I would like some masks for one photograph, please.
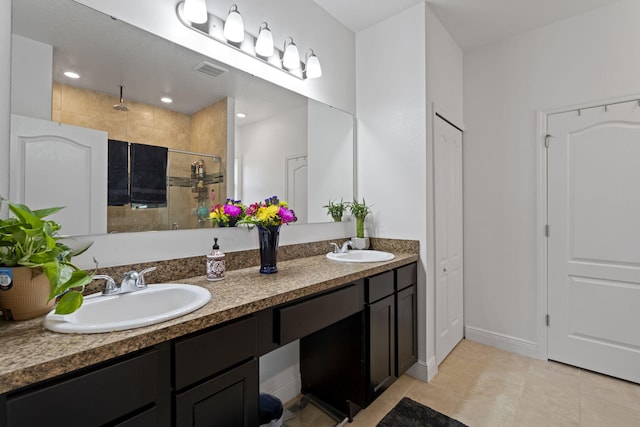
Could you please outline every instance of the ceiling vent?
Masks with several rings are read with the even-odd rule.
[[[228,71],[228,70],[217,65],[211,63],[204,61],[193,67],[194,71],[198,72],[213,78],[217,77],[224,73]]]

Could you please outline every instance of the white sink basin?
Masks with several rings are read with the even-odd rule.
[[[83,304],[76,312],[66,315],[57,315],[52,311],[44,319],[44,327],[55,332],[68,333],[98,333],[130,329],[151,325],[182,316],[198,309],[206,304],[211,298],[210,292],[206,289],[195,285],[179,284],[156,284],[139,291],[119,295],[105,296],[94,294],[86,297]]]
[[[392,260],[395,256],[391,253],[382,251],[370,250],[349,250],[348,252],[342,253],[332,253],[334,252],[327,253],[326,257],[331,260],[342,262],[352,262],[356,263],[375,262],[379,262]]]

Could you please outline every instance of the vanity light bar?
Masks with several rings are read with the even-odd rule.
[[[267,23],[263,22],[258,31],[258,38],[244,31],[244,38],[240,38],[237,33],[230,39],[225,36],[225,27],[229,29],[228,23],[221,19],[207,12],[207,20],[202,23],[193,22],[186,18],[184,11],[186,0],[177,5],[176,10],[177,15],[182,24],[188,28],[250,56],[301,80],[319,78],[322,74],[319,60],[311,48],[307,50],[312,55],[305,55],[306,65],[300,58],[297,49],[292,49],[296,47],[292,37],[287,37],[282,51],[274,47],[272,35]],[[227,21],[232,18],[234,27],[242,22],[237,6],[232,5]],[[265,42],[272,44],[265,49]]]

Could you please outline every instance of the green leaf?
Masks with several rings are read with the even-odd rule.
[[[60,300],[57,305],[55,311],[56,314],[69,314],[74,312],[82,305],[83,301],[83,297],[81,293],[77,291],[70,291],[65,294]]]

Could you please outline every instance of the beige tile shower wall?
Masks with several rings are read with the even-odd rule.
[[[227,169],[227,99],[225,98],[191,115],[191,141],[192,151],[214,154],[222,159],[221,168],[218,170],[223,173],[225,183],[228,178],[226,173]],[[216,194],[214,204],[223,203],[227,197],[226,192],[226,184],[214,185]],[[207,173],[216,172],[215,168],[214,170]],[[206,164],[211,164],[208,160]]]
[[[215,154],[221,157],[226,164],[226,98],[190,116],[164,109],[124,99],[124,103],[130,110],[126,112],[114,110],[113,105],[119,102],[118,98],[104,94],[54,83],[52,94],[52,120],[71,125],[107,131],[109,138],[130,142],[160,146],[174,149]],[[108,208],[108,232],[139,231],[166,229],[174,222],[186,229],[192,222],[198,226],[196,217],[191,218],[192,209],[181,209],[177,218],[175,213],[169,214],[167,209],[132,210],[127,206],[118,207],[112,206]],[[197,205],[189,188],[170,188],[169,197],[181,205],[195,209]],[[226,186],[216,185],[216,201],[226,198]],[[188,164],[178,166],[185,170],[190,170],[190,160]],[[221,171],[226,169],[224,164]]]
[[[146,144],[184,150],[190,150],[191,132],[191,118],[183,114],[131,101],[123,100],[130,110],[126,112],[115,110],[111,107],[119,102],[118,98],[103,94],[54,83],[52,99],[52,120],[72,125],[101,130],[108,132],[109,138],[136,143]]]

